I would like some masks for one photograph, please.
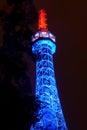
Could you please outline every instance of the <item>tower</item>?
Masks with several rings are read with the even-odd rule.
[[[55,45],[56,40],[54,35],[49,31],[48,30],[46,22],[46,14],[44,10],[40,10],[39,15],[39,19],[38,30],[32,37],[33,46],[32,47],[32,51],[36,56],[36,87],[35,96],[36,100],[40,103],[38,110],[33,114],[37,116],[37,121],[31,126],[30,130],[68,130],[66,126],[66,125],[62,110],[60,103],[59,97],[58,95],[56,83],[55,76],[53,61],[53,54],[55,53],[56,49],[56,43]]]

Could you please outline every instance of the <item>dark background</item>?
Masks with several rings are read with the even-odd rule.
[[[34,99],[35,81],[35,58],[31,52],[31,47],[32,43],[30,42],[30,38],[32,34],[36,31],[37,21],[38,16],[37,11],[42,8],[46,9],[48,16],[48,26],[49,30],[55,34],[57,39],[57,50],[54,56],[54,61],[56,77],[59,93],[64,114],[69,130],[86,130],[87,128],[86,121],[87,123],[87,74],[87,35],[86,37],[87,31],[87,5],[86,1],[75,0],[71,1],[67,0],[66,1],[56,0],[43,0],[45,1],[37,0],[24,0],[29,2],[21,5],[22,2],[16,2],[16,0],[0,1],[0,6],[1,10],[0,13],[1,18],[0,23],[0,36],[1,36],[0,40],[1,46],[0,57],[0,76],[1,82],[0,93],[1,97],[0,98],[1,105],[0,117],[2,121],[1,124],[2,124],[0,130],[4,130],[5,128],[13,130],[28,130],[29,125],[32,121],[32,115]],[[12,21],[14,15],[16,15],[17,21],[14,20]],[[22,16],[19,12],[25,13]]]

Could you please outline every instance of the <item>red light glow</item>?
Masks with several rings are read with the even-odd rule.
[[[41,9],[39,12],[39,16],[38,27],[39,30],[48,30],[46,20],[47,22],[46,15],[47,15],[45,11],[46,10]]]

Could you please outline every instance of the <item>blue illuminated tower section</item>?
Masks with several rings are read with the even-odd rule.
[[[40,29],[32,36],[32,43],[33,41],[32,51],[36,56],[36,87],[35,96],[36,100],[40,103],[39,109],[37,109],[37,111],[33,114],[37,116],[37,118],[36,122],[33,123],[30,129],[31,130],[68,130],[66,126],[66,125],[62,111],[58,94],[57,89],[55,77],[54,67],[53,62],[53,54],[54,54],[56,50],[55,37],[51,32],[46,29],[46,23],[44,26],[42,22],[42,25],[40,25]],[[44,10],[42,10],[42,15],[44,12]]]

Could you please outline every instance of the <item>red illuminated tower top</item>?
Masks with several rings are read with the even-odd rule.
[[[47,25],[47,21],[46,23],[47,20],[46,15],[47,15],[44,9],[41,9],[39,12],[39,16],[38,25],[38,29],[41,30],[45,31],[48,30]]]
[[[47,38],[50,39],[51,41],[55,43],[56,42],[55,36],[50,31],[48,31],[47,19],[46,16],[48,15],[46,13],[44,9],[42,9],[39,11],[39,19],[38,19],[38,31],[32,36],[32,42],[35,42],[36,40],[39,40],[39,38],[44,38],[44,39],[47,39]],[[56,50],[54,49],[54,50]],[[54,51],[53,52],[54,53]],[[55,48],[55,47],[54,47]]]

